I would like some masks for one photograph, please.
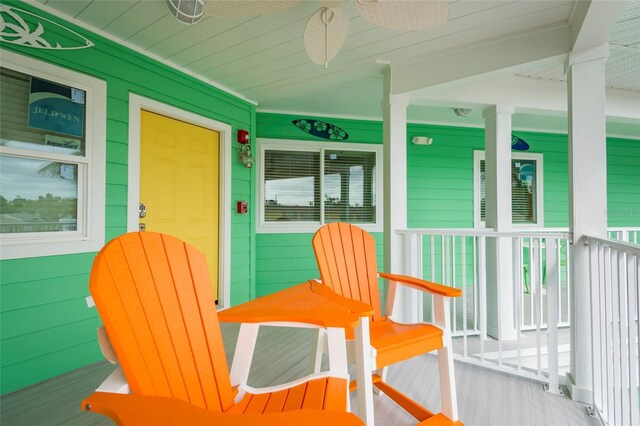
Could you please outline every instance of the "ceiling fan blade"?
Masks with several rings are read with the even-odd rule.
[[[377,25],[385,28],[401,30],[417,30],[437,27],[447,21],[449,12],[447,0],[355,0],[356,6],[362,17]]]
[[[291,8],[300,4],[302,0],[206,0],[202,9],[204,14],[210,16],[224,16],[228,17],[257,16],[266,15],[276,13]]]
[[[306,52],[311,61],[317,64],[327,66],[328,62],[335,57],[342,47],[345,41],[349,31],[349,19],[346,13],[342,9],[338,8],[334,9],[323,7],[311,16],[306,26],[304,34],[304,44]]]

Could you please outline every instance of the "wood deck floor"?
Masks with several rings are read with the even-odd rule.
[[[599,421],[588,416],[584,406],[567,398],[544,393],[540,383],[457,362],[455,368],[460,416],[465,425],[509,426],[532,425],[600,425]],[[80,411],[80,400],[92,392],[114,367],[105,362],[100,362],[13,393],[0,398],[0,422],[3,426],[76,425],[111,425],[110,421],[98,415]],[[305,374],[310,351],[306,348],[296,349],[296,345],[310,341],[311,336],[309,330],[268,328],[260,333],[257,346],[257,356],[250,375],[249,384],[253,386],[265,386],[287,382]],[[432,410],[438,411],[440,406],[437,374],[437,359],[431,355],[424,355],[391,367],[389,374],[389,383]],[[394,426],[416,424],[415,420],[385,396],[375,397],[376,424]],[[237,335],[238,325],[223,324],[226,356],[231,360]],[[357,403],[352,396],[352,407],[357,409]]]

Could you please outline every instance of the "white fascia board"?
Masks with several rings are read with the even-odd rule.
[[[500,104],[510,104],[516,107],[517,112],[531,112],[566,113],[568,104],[566,82],[543,80],[515,76],[511,76],[481,81],[475,81],[446,89],[425,90],[420,93],[411,97],[411,105],[430,105],[467,106],[484,106]],[[640,120],[640,93],[636,92],[616,89],[606,89],[606,116],[635,120]]]
[[[553,27],[545,30],[507,38],[502,38],[440,55],[405,64],[393,65],[392,84],[391,90],[393,94],[410,94],[414,91],[472,77],[477,77],[487,74],[547,59],[554,58],[554,62],[562,63],[566,54],[570,51],[570,32],[568,26]]]

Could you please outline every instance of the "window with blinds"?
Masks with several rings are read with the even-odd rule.
[[[377,165],[381,151],[378,146],[368,151],[361,146],[353,150],[346,144],[301,142],[287,141],[287,146],[262,144],[260,168],[262,177],[261,198],[261,222],[264,227],[284,226],[286,222],[299,229],[298,225],[316,226],[321,224],[339,221],[365,225],[369,224],[376,225],[379,218],[378,208]]]
[[[511,184],[512,206],[512,224],[535,225],[540,224],[542,194],[539,187],[539,180],[538,176],[539,170],[542,166],[542,154],[521,153],[520,156],[514,155],[511,162]],[[485,167],[484,152],[478,152],[476,166],[479,170],[475,177],[479,178],[480,204],[479,208],[481,222],[484,223],[486,218],[485,205]]]

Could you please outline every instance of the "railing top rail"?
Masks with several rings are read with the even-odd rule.
[[[466,236],[473,237],[477,236],[492,237],[509,237],[532,238],[542,238],[571,239],[571,233],[567,232],[544,230],[528,230],[505,232],[498,232],[490,228],[477,229],[473,228],[410,228],[408,229],[398,229],[395,233],[406,235],[423,235],[446,236]]]
[[[640,245],[621,241],[608,238],[602,238],[593,236],[589,236],[585,235],[585,239],[588,244],[592,243],[601,244],[613,248],[617,250],[640,257]]]
[[[610,232],[627,231],[629,232],[640,231],[640,227],[609,227],[606,229]]]

